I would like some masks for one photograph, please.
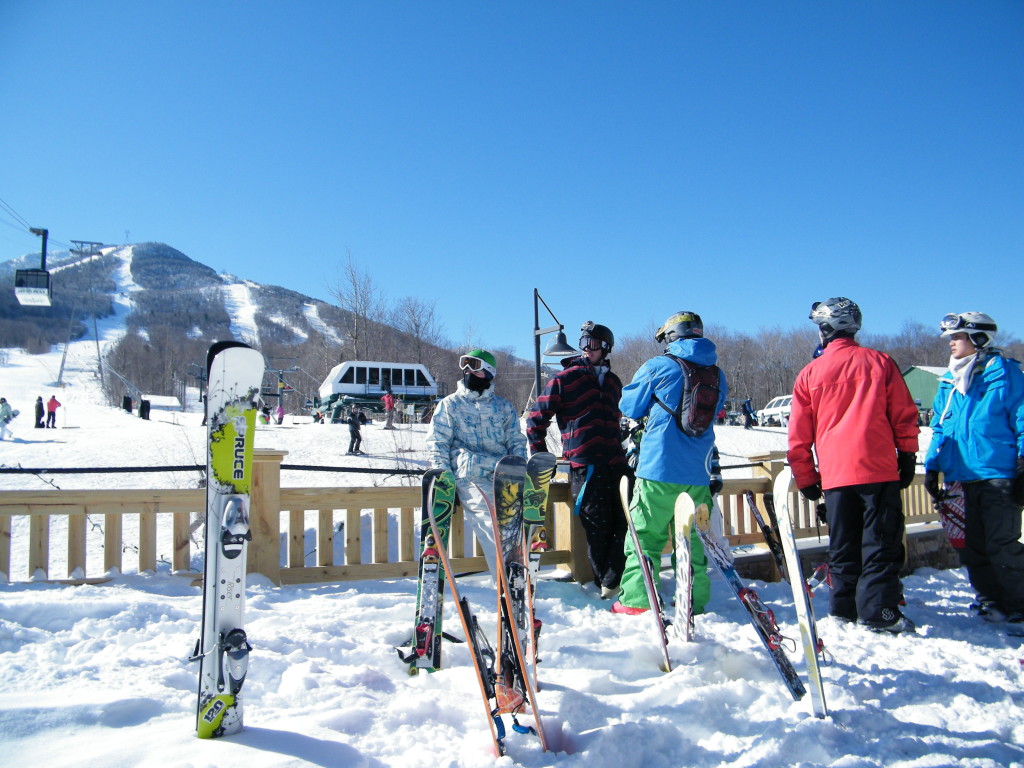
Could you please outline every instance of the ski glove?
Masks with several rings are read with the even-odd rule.
[[[940,488],[939,481],[939,475],[938,471],[932,470],[927,472],[926,470],[924,484],[926,490],[935,502],[941,501],[944,496],[944,491]]]
[[[822,488],[820,482],[799,489],[800,493],[809,501],[816,501],[820,499],[822,495]]]
[[[1024,457],[1017,457],[1016,472],[1011,493],[1014,503],[1018,505],[1024,506]]]
[[[916,471],[916,454],[910,452],[898,451],[897,456],[900,490],[904,489],[912,484]]]
[[[712,495],[718,495],[722,490],[724,485],[721,472],[720,461],[720,456],[717,447],[713,447],[712,463],[709,475],[709,489]]]

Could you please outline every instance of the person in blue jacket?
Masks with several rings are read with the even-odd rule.
[[[704,406],[706,427],[697,435],[691,435],[681,429],[673,412],[681,403],[684,393],[684,378],[680,365],[670,355],[703,367],[717,365],[716,344],[703,337],[703,322],[696,312],[682,311],[671,315],[656,333],[656,341],[667,344],[666,352],[644,363],[623,391],[619,406],[624,416],[637,420],[647,417],[640,449],[630,512],[644,551],[654,563],[660,563],[677,497],[682,493],[690,494],[696,507],[703,503],[712,508],[714,494],[721,490],[722,482],[715,449],[714,416],[723,407],[728,391],[724,374],[718,368],[718,402]],[[649,604],[632,538],[628,537],[625,544],[626,560],[619,599],[612,607],[613,612],[633,614],[649,610]],[[694,573],[692,607],[694,615],[701,613],[710,598],[710,581],[707,574],[707,558],[695,528],[691,540],[691,560]],[[657,585],[659,568],[653,574]]]
[[[945,315],[940,324],[942,336],[949,339],[951,354],[949,371],[942,376],[933,404],[932,437],[925,459],[925,487],[935,500],[941,500],[945,491],[939,484],[940,471],[945,483],[960,482],[963,488],[966,526],[961,558],[978,597],[973,607],[988,621],[1009,620],[1009,632],[1024,634],[1024,544],[1020,543],[1022,507],[1024,503],[1024,376],[1017,361],[1006,359],[993,344],[997,326],[990,316],[976,311]]]

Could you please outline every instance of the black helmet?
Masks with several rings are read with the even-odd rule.
[[[596,324],[592,321],[588,320],[581,327],[581,336],[579,342],[579,349],[585,352],[592,339],[598,341],[606,354],[610,353],[614,345],[614,336],[611,330],[606,326],[600,324]]]
[[[846,336],[851,337],[861,328],[862,316],[859,306],[850,299],[843,297],[833,297],[821,302],[813,302],[809,317],[819,328],[819,332],[822,343],[826,344],[837,336]]]
[[[702,320],[697,313],[690,311],[679,311],[669,317],[656,332],[655,340],[660,343],[668,343],[679,339],[702,338],[704,333]]]

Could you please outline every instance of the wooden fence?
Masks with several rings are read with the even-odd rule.
[[[248,569],[280,585],[415,576],[417,569],[416,541],[421,491],[419,487],[280,487],[282,451],[258,450],[255,454],[250,516],[253,538],[248,549]],[[158,562],[158,519],[170,517],[172,549],[169,559],[171,572],[201,578],[193,566],[196,549],[191,525],[205,510],[204,490],[55,490],[51,491],[0,491],[0,580],[42,580],[69,583],[99,583],[112,572],[122,572],[124,550],[138,551],[138,572],[156,571]],[[546,518],[550,548],[541,563],[566,570],[575,580],[591,580],[584,533],[572,510],[565,477],[555,477]],[[727,479],[720,500],[727,538],[733,546],[764,542],[754,519],[744,502],[744,491],[753,490],[759,506],[785,462],[784,452],[751,457],[758,464],[755,478]],[[476,542],[467,538],[460,513],[453,517],[450,547],[454,571],[461,573],[486,570],[485,561]],[[798,537],[827,535],[827,528],[817,525],[813,506],[793,491],[790,502]],[[919,478],[903,494],[908,523],[937,520]],[[103,575],[89,577],[87,525],[96,515],[102,518]],[[51,522],[58,517],[66,517],[66,574],[51,574]],[[11,574],[12,544],[27,547],[27,568],[21,574]],[[127,541],[124,521],[137,515],[137,541]],[[307,542],[307,513],[315,520],[312,553]],[[12,540],[14,528],[28,533]],[[27,518],[27,524],[13,525],[18,517]]]

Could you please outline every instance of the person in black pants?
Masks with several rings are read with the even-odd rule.
[[[361,416],[359,407],[354,404],[346,421],[349,426],[350,440],[348,451],[348,455],[362,455],[361,446]]]
[[[624,544],[627,526],[618,496],[619,479],[629,470],[622,445],[619,404],[622,388],[621,380],[610,370],[609,356],[614,344],[614,335],[606,326],[588,321],[582,325],[579,346],[583,354],[562,360],[563,370],[550,380],[539,397],[527,421],[527,435],[532,453],[545,451],[547,430],[553,417],[561,430],[563,455],[570,463],[570,489],[587,538],[589,560],[603,599],[617,596],[625,561]]]

